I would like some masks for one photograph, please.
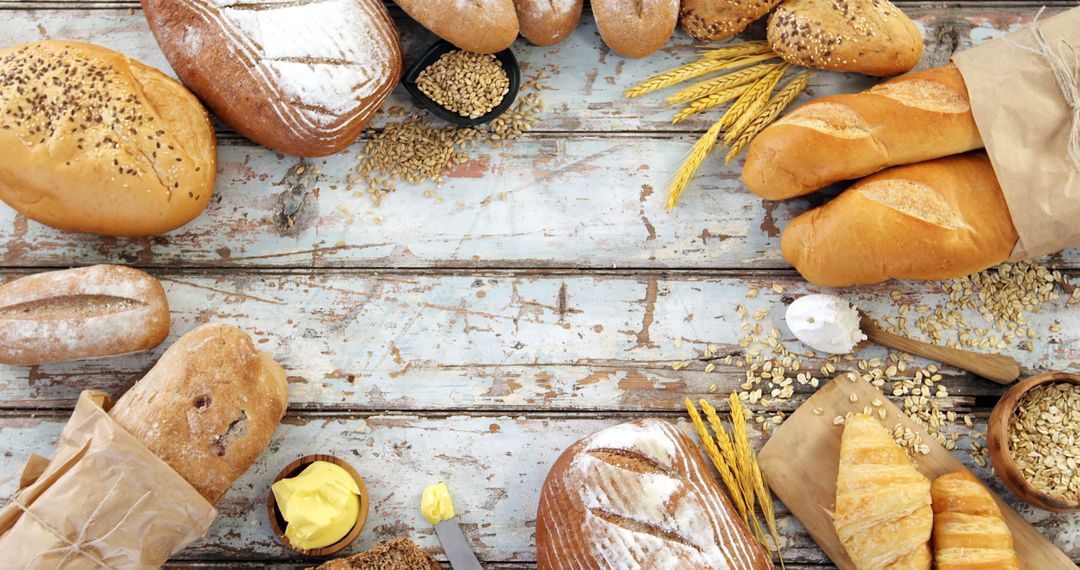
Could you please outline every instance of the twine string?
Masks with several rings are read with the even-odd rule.
[[[1023,45],[1007,40],[1013,46],[1038,55],[1046,61],[1067,104],[1071,111],[1071,121],[1067,143],[1067,153],[1074,169],[1080,172],[1080,84],[1080,50],[1064,38],[1059,38],[1057,51],[1053,48],[1041,29],[1038,21],[1046,7],[1039,10],[1029,27],[1035,40],[1036,48]]]

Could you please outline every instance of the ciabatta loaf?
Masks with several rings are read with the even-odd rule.
[[[933,538],[934,563],[936,570],[1020,570],[1020,562],[1014,550],[1012,534],[993,496],[974,475],[965,470],[944,474],[933,481],[931,490],[934,515]]]
[[[250,337],[235,327],[223,324],[207,324],[188,332],[167,349],[155,366],[120,398],[109,413],[115,422],[141,441],[194,487],[211,503],[216,503],[234,481],[245,472],[267,446],[287,407],[288,389],[283,369],[267,354],[256,349]]]
[[[933,521],[929,480],[916,469],[902,448],[896,444],[887,430],[874,418],[861,414],[847,418],[841,440],[834,522],[835,529],[847,553],[858,570],[930,570],[931,554],[929,543]]]
[[[537,515],[537,558],[539,570],[618,569],[756,570],[774,568],[766,550],[752,538],[749,529],[738,516],[693,443],[671,423],[655,419],[644,419],[601,430],[573,444],[557,459],[544,482]]]
[[[239,133],[271,149],[298,156],[321,156],[336,153],[353,142],[400,79],[402,59],[399,35],[381,0],[142,0],[142,6],[157,42],[182,81],[220,118]]]
[[[407,14],[433,33],[461,49],[479,53],[492,54],[508,48],[518,36],[519,24],[513,0],[394,0]]]
[[[514,0],[514,5],[517,15],[521,34],[533,44],[544,46],[557,44],[569,36],[579,22],[583,4],[583,0]]]
[[[890,76],[908,72],[919,62],[923,47],[921,34],[913,21],[888,0],[787,0],[780,4],[770,17],[767,28],[768,41],[773,50],[789,63],[824,70],[861,73],[873,76]]]
[[[115,355],[151,349],[161,343],[169,333],[170,315],[165,292],[158,280],[138,269],[109,265],[96,266],[41,273],[20,278],[0,286],[0,363],[29,365]]]
[[[592,0],[591,6],[601,38],[610,49],[623,57],[638,58],[645,57],[663,46],[670,38],[677,23],[679,12],[679,0]]]
[[[176,81],[117,52],[91,44],[68,41],[50,40],[6,48],[0,51],[0,198],[28,218],[62,230],[128,237],[153,235],[174,230],[198,216],[212,197],[216,172],[216,139],[208,117],[198,100]]]
[[[690,36],[699,41],[712,41],[728,38],[741,32],[751,24],[766,14],[782,0],[681,0],[679,22]]]
[[[919,162],[981,148],[983,144],[972,114],[963,78],[955,66],[951,65],[913,73],[882,83],[862,93],[827,96],[801,106],[763,130],[749,145],[742,177],[750,191],[763,198],[776,200],[807,194],[839,181],[862,177],[890,166]]]
[[[798,216],[785,227],[781,241],[783,256],[809,281],[817,285],[834,286],[875,283],[893,278],[902,279],[937,280],[965,276],[1007,260],[1018,239],[1008,208],[988,157],[981,150],[920,163],[891,168],[861,180],[829,203]]]

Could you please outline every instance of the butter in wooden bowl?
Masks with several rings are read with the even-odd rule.
[[[317,556],[332,554],[343,549],[356,538],[366,521],[368,506],[367,492],[362,479],[349,465],[337,458],[316,455],[302,458],[284,469],[272,485],[268,503],[271,525],[283,543],[302,554]]]

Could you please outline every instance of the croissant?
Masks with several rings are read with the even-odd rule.
[[[939,570],[1019,570],[1020,564],[1014,550],[1012,536],[999,508],[988,490],[969,471],[963,470],[939,476],[933,483],[931,490],[934,519],[933,535],[935,567]]]
[[[929,480],[919,472],[883,426],[875,419],[865,415],[858,415],[848,418],[841,440],[834,525],[843,546],[858,570],[929,570],[931,563],[930,539],[933,520]]]

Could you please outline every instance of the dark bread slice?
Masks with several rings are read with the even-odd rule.
[[[417,545],[407,538],[396,538],[364,552],[347,557],[329,561],[309,570],[438,570],[442,567],[431,555],[420,549]]]

